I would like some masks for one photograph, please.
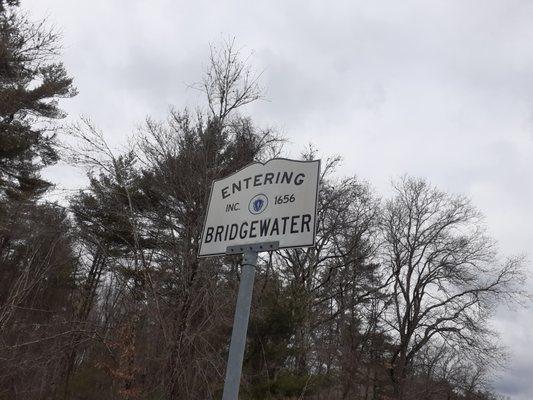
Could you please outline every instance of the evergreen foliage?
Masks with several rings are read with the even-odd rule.
[[[76,92],[62,64],[55,61],[58,54],[58,35],[53,31],[46,28],[44,22],[34,23],[17,11],[18,1],[3,1],[0,5],[0,191],[0,198],[11,197],[31,198],[43,193],[50,184],[39,177],[39,171],[44,167],[54,164],[58,160],[56,137],[53,127],[47,125],[48,120],[62,118],[64,114],[58,106],[57,99],[74,96]]]

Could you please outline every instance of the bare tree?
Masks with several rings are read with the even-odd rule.
[[[240,50],[236,48],[235,39],[227,40],[222,42],[220,46],[210,45],[210,52],[209,63],[203,81],[195,86],[206,94],[209,109],[213,117],[215,117],[222,123],[228,115],[239,108],[262,98],[262,90],[258,82],[260,75],[254,74],[248,62],[248,58],[243,58]]]
[[[353,177],[336,180],[334,173],[340,161],[339,156],[327,159],[321,173],[319,202],[317,213],[317,231],[316,246],[312,248],[280,250],[275,258],[274,268],[290,290],[298,322],[295,327],[291,372],[312,382],[320,377],[336,373],[339,385],[347,397],[355,394],[354,376],[362,372],[361,364],[356,359],[361,349],[362,337],[361,330],[368,329],[364,307],[377,292],[378,280],[372,283],[375,270],[371,264],[376,244],[374,240],[378,210],[378,202],[369,185]],[[308,395],[314,388],[306,380],[302,380],[299,395]],[[318,154],[312,148],[302,155],[304,159],[313,159]],[[337,389],[337,384],[331,388],[322,388],[332,397]]]
[[[90,188],[72,199],[71,208],[81,230],[105,251],[107,268],[125,288],[121,294],[113,325],[126,339],[122,341],[105,336],[114,358],[106,363],[106,371],[124,398],[148,392],[158,385],[169,398],[209,398],[221,383],[220,374],[223,369],[225,342],[219,334],[231,322],[228,298],[222,291],[235,289],[223,277],[222,273],[229,270],[221,260],[200,260],[197,256],[205,207],[212,180],[227,175],[253,161],[268,158],[278,151],[281,141],[269,130],[260,130],[247,118],[233,114],[240,107],[259,97],[257,82],[251,80],[250,70],[231,43],[224,43],[224,51],[218,52],[212,47],[211,65],[204,83],[211,113],[172,110],[166,121],[158,122],[149,119],[139,130],[134,144],[125,154],[118,154],[109,147],[102,132],[86,119],[71,128],[71,135],[77,139],[78,147],[69,149],[71,161],[88,169],[91,182]],[[151,373],[152,382],[143,381],[140,365],[141,357],[161,359],[154,367],[159,373]],[[143,334],[149,339],[149,344],[141,346]],[[165,349],[163,358],[159,355],[161,347]]]
[[[396,398],[404,398],[407,378],[414,359],[420,351],[432,341],[437,339],[468,352],[488,357],[495,349],[487,323],[494,301],[501,302],[514,299],[521,294],[519,284],[521,276],[522,258],[514,258],[499,264],[494,241],[486,235],[481,215],[465,197],[449,195],[436,189],[421,179],[403,178],[394,185],[395,195],[384,207],[381,224],[383,232],[382,260],[389,284],[390,308],[384,320],[394,339],[394,350],[390,359],[390,373]]]

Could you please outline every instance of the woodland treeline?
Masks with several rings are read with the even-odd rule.
[[[212,48],[206,73],[195,88],[205,93],[206,102],[194,111],[173,109],[165,121],[148,120],[132,137],[130,149],[118,153],[109,147],[104,134],[88,118],[67,127],[56,122],[64,116],[57,100],[77,95],[72,80],[59,60],[59,37],[42,22],[33,22],[20,11],[17,0],[0,0],[0,399],[220,399],[239,279],[239,256],[197,258],[199,239],[211,182],[250,163],[284,155],[284,139],[274,131],[260,127],[244,113],[245,105],[262,98],[257,78],[231,42]],[[323,159],[318,214],[317,244],[315,248],[283,250],[261,255],[257,272],[241,389],[241,399],[390,399],[465,400],[498,398],[490,389],[490,377],[505,361],[505,352],[490,325],[490,316],[497,304],[516,301],[521,295],[523,259],[502,257],[484,227],[482,215],[467,198],[441,191],[423,179],[405,177],[395,180],[391,197],[380,198],[370,184],[354,177],[340,177],[335,171],[340,158]],[[58,202],[46,197],[53,185],[41,176],[42,169],[62,160],[86,169],[88,187]],[[319,152],[311,147],[301,155],[305,159],[319,158]]]

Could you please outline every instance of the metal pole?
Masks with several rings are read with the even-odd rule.
[[[239,389],[246,341],[247,330],[250,311],[254,279],[258,253],[252,250],[245,250],[243,258],[242,269],[237,300],[232,333],[225,381],[222,400],[238,400]]]

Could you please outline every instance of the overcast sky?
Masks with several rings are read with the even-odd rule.
[[[164,118],[170,107],[194,106],[199,100],[198,94],[186,86],[200,80],[208,58],[209,44],[233,35],[246,52],[253,52],[252,62],[261,75],[268,99],[245,110],[261,125],[275,127],[292,142],[288,149],[294,157],[311,142],[325,155],[340,154],[345,158],[340,174],[354,174],[370,182],[380,194],[387,195],[391,178],[405,174],[425,177],[444,190],[468,195],[485,215],[489,230],[498,241],[503,254],[533,254],[533,1],[500,0],[324,2],[304,1],[237,1],[113,0],[74,1],[70,0],[22,0],[23,5],[35,19],[48,16],[50,22],[62,30],[65,49],[63,59],[80,92],[76,98],[62,102],[71,122],[83,115],[89,116],[105,133],[110,142],[119,147],[146,117]],[[533,400],[533,310],[510,311],[501,309],[494,323],[512,354],[511,362],[494,387],[515,400]],[[83,174],[59,165],[48,172],[50,179],[60,183],[60,188],[70,189],[84,185]]]

